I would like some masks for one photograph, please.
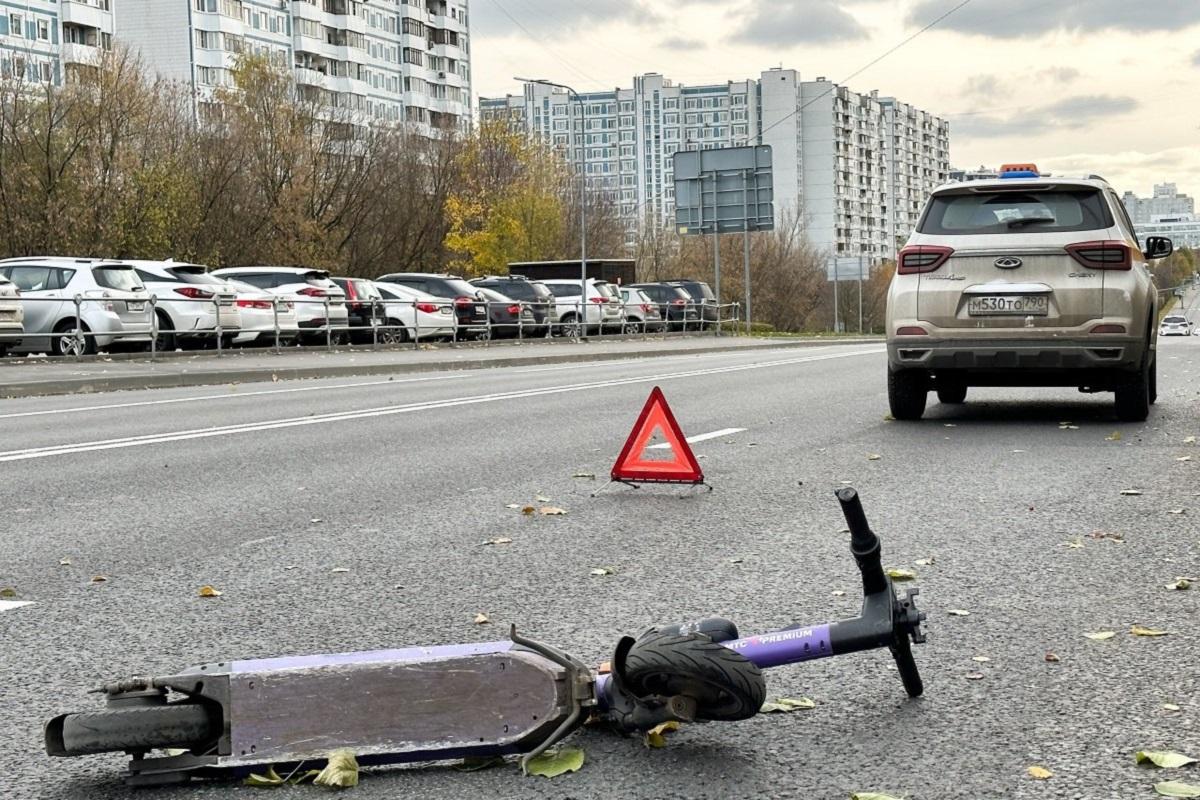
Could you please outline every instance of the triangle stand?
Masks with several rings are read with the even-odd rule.
[[[611,471],[610,484],[596,492],[593,497],[616,482],[639,489],[642,484],[667,484],[697,486],[707,486],[711,493],[713,487],[705,482],[702,471],[660,388],[656,386],[652,391]],[[670,460],[653,460],[645,458],[645,450],[656,433],[661,433],[672,453]]]

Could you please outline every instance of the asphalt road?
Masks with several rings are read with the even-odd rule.
[[[575,735],[588,760],[581,772],[551,780],[522,777],[515,766],[469,773],[438,767],[370,771],[354,797],[723,798],[733,796],[845,798],[853,791],[882,791],[914,800],[1151,797],[1158,775],[1133,763],[1136,749],[1176,749],[1200,757],[1200,590],[1168,591],[1176,576],[1200,577],[1200,448],[1184,439],[1200,435],[1200,338],[1162,341],[1159,402],[1146,425],[1115,423],[1109,398],[1059,390],[973,390],[965,407],[932,406],[925,421],[910,425],[886,420],[885,362],[879,345],[739,353],[399,377],[275,383],[4,401],[0,405],[0,581],[32,605],[0,611],[0,797],[126,798],[119,755],[52,761],[41,750],[41,724],[53,714],[98,707],[86,690],[117,676],[169,672],[210,660],[500,639],[509,622],[594,662],[604,659],[618,636],[658,623],[723,613],[749,632],[852,616],[857,610],[855,571],[832,490],[849,482],[859,488],[889,564],[916,570],[931,639],[916,649],[927,696],[907,701],[886,653],[862,654],[769,671],[769,696],[810,696],[817,708],[737,723],[686,726],[660,751],[592,729]],[[661,384],[688,435],[744,427],[695,446],[714,492],[617,488],[592,498],[603,482],[571,477],[580,471],[605,476],[651,386]],[[231,798],[256,791],[220,783],[138,793],[153,798]],[[532,502],[539,493],[568,516],[525,518],[505,505]],[[1170,631],[1160,639],[1130,636],[1134,623]],[[1032,764],[1055,773],[1043,782],[1027,777]],[[215,600],[196,596],[205,583],[225,593]],[[282,790],[287,797],[317,796],[319,788]],[[1200,768],[1171,776],[1200,784]],[[1109,641],[1090,641],[1084,633],[1116,631]],[[479,546],[498,536],[512,544]]]

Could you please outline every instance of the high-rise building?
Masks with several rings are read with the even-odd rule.
[[[293,70],[301,96],[333,109],[346,109],[363,122],[411,123],[423,130],[468,126],[470,119],[470,54],[468,0],[112,0],[120,5],[116,38],[135,49],[156,73],[192,85],[197,106],[210,102],[217,88],[232,85],[232,69],[241,53],[262,54]]]
[[[32,82],[58,84],[69,79],[75,69],[95,63],[102,50],[111,49],[114,29],[113,0],[23,0],[19,3],[9,2],[0,3],[0,76],[7,79],[18,78]]]
[[[804,83],[795,70],[771,69],[757,78],[702,86],[681,86],[655,73],[635,77],[631,88],[574,95],[543,84],[527,83],[521,95],[480,100],[480,118],[499,120],[561,148],[588,177],[590,189],[613,194],[632,243],[643,224],[670,222],[674,214],[673,155],[678,151],[761,144],[772,145],[777,225],[799,217],[813,243],[832,257],[892,258],[897,240],[906,237],[929,190],[946,180],[949,171],[947,122],[891,98],[859,94],[821,78]]]
[[[1148,198],[1139,198],[1133,192],[1125,191],[1122,200],[1134,224],[1138,225],[1159,221],[1163,218],[1179,218],[1192,217],[1195,213],[1194,199],[1185,194],[1179,194],[1175,182],[1154,185],[1153,196]]]

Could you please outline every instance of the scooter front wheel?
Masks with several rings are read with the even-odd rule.
[[[61,721],[61,744],[65,755],[80,755],[126,751],[137,751],[166,748],[191,748],[204,745],[217,739],[220,733],[207,707],[196,703],[179,703],[166,705],[108,710],[66,715]]]
[[[624,664],[624,676],[631,690],[639,696],[656,695],[667,697],[681,695],[694,699],[697,704],[696,718],[701,720],[732,721],[747,719],[758,713],[765,700],[766,688],[764,679],[758,667],[739,653],[714,642],[704,634],[651,633],[638,640],[629,651]]]

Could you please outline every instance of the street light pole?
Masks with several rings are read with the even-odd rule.
[[[525,83],[541,85],[565,90],[570,98],[579,104],[581,130],[579,137],[581,151],[580,162],[580,225],[581,255],[579,325],[579,338],[586,338],[586,312],[588,307],[587,286],[587,222],[586,215],[587,193],[587,180],[586,107],[579,93],[570,86],[545,79],[531,79],[515,77],[514,80]],[[572,137],[574,137],[574,128],[572,124]],[[601,315],[601,325],[603,325],[603,315]]]

